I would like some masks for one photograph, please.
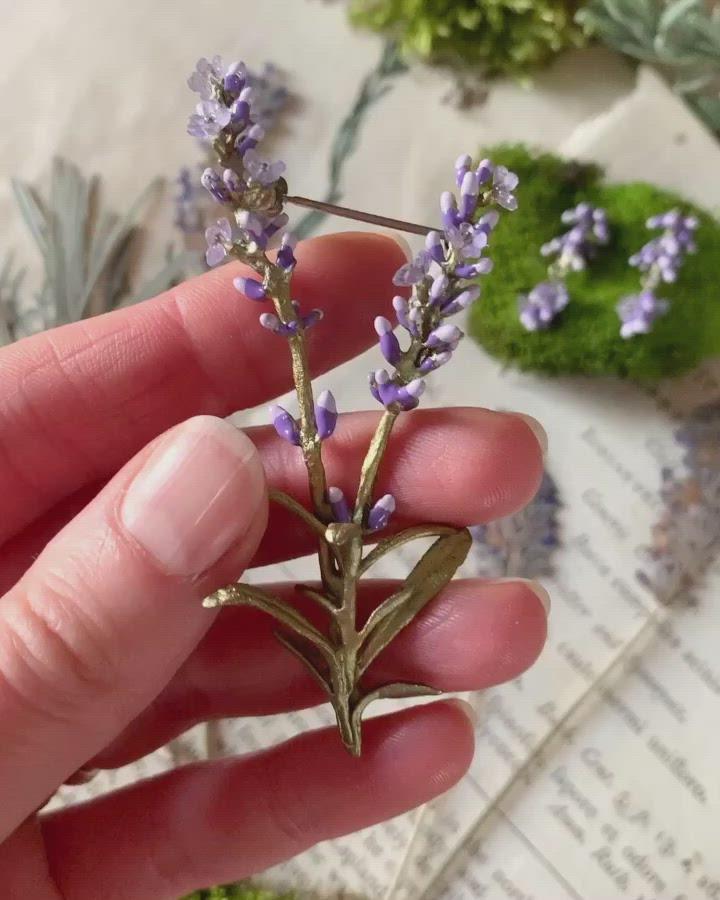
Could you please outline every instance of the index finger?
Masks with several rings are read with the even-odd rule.
[[[239,295],[232,284],[240,266],[228,265],[192,280],[148,302],[41,334],[2,350],[0,354],[0,495],[3,499],[0,545],[70,494],[113,473],[149,441],[173,425],[197,414],[223,415],[270,400],[292,386],[290,364],[279,338],[258,325],[258,315],[266,308]],[[309,241],[297,249],[299,263],[293,284],[296,297],[304,308],[321,307],[326,319],[308,334],[309,354],[314,374],[324,371],[365,350],[373,341],[372,316],[389,311],[393,292],[392,277],[405,260],[403,249],[390,237],[371,234],[345,233]]]

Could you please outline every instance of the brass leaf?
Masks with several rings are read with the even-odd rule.
[[[468,554],[472,541],[471,535],[466,528],[452,534],[441,537],[432,545],[415,566],[398,593],[388,598],[377,610],[375,616],[375,625],[368,630],[358,660],[358,674],[362,674],[380,653],[449,582]],[[383,608],[393,608],[389,614],[383,615]],[[402,602],[398,603],[398,594],[404,595]]]
[[[212,608],[233,605],[248,605],[267,613],[293,632],[303,637],[321,652],[326,659],[333,658],[333,651],[324,635],[317,629],[299,612],[259,587],[237,583],[219,590],[202,601],[205,608]]]
[[[353,730],[360,735],[361,717],[367,707],[373,702],[383,699],[403,699],[415,697],[432,696],[438,695],[442,692],[427,685],[407,683],[392,683],[379,687],[362,697],[353,708],[352,713]]]

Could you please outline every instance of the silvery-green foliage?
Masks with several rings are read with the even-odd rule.
[[[7,252],[0,267],[0,346],[13,342],[21,334],[23,314],[20,308],[19,299],[20,287],[25,274],[25,270],[16,268],[12,254]]]
[[[161,182],[156,181],[146,188],[123,216],[102,209],[99,196],[99,177],[86,178],[75,164],[57,158],[53,161],[49,197],[44,201],[31,185],[13,178],[12,185],[19,208],[43,261],[44,277],[41,289],[34,299],[35,330],[63,324],[116,308],[126,299],[130,291],[129,280],[131,262],[138,234],[137,223],[140,212]],[[19,304],[17,290],[13,303]]]
[[[675,91],[688,101],[711,128],[720,132],[720,5],[706,0],[591,0],[577,14],[578,21],[611,47],[635,59],[658,66],[669,78]]]
[[[660,602],[668,604],[673,602],[694,603],[693,591],[720,553],[720,406],[714,405],[697,410],[677,433],[677,440],[686,448],[682,464],[676,468],[663,470],[661,493],[663,512],[652,533],[652,545],[644,550],[644,565],[638,576],[641,582],[650,588]]]
[[[483,525],[474,526],[470,530],[473,537],[473,543],[468,561],[476,575],[486,578],[517,577],[533,578],[551,575],[553,571],[553,556],[559,545],[559,527],[558,516],[561,506],[557,485],[550,475],[545,473],[540,489],[531,503],[517,514]]]

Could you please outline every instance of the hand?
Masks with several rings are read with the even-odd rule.
[[[232,265],[196,279],[150,302],[30,338],[0,352],[0,838],[0,883],[4,897],[56,900],[172,900],[195,888],[251,875],[318,842],[390,818],[445,791],[467,771],[473,751],[473,729],[461,706],[445,700],[372,720],[365,724],[363,757],[351,759],[334,729],[310,733],[255,755],[188,766],[78,807],[42,816],[35,812],[79,767],[119,767],[146,754],[201,720],[272,713],[320,704],[323,698],[298,662],[274,640],[272,623],[259,613],[237,607],[214,614],[201,606],[202,597],[239,577],[244,569],[312,552],[312,540],[281,509],[268,510],[267,484],[307,501],[305,473],[299,454],[266,427],[241,432],[218,417],[268,401],[291,386],[285,345],[257,325],[258,306],[237,296]],[[462,524],[510,514],[531,499],[542,473],[542,452],[532,428],[520,417],[477,409],[426,410],[401,417],[378,487],[398,498],[398,528],[417,520]],[[525,582],[486,583],[471,580],[452,583],[376,662],[377,678],[426,682],[448,691],[475,690],[516,677],[535,660],[545,640],[546,614],[538,594]],[[296,286],[302,304],[323,306],[327,317],[309,338],[314,372],[327,370],[370,346],[373,316],[388,312],[391,277],[403,260],[399,247],[386,237],[345,234],[309,242],[300,249]],[[345,415],[324,451],[331,482],[352,492],[378,411]],[[388,584],[369,585],[361,602],[370,607],[389,592]]]

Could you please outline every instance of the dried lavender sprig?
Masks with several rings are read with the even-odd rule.
[[[675,209],[652,217],[646,222],[649,229],[663,228],[662,234],[648,242],[628,262],[645,274],[641,280],[641,292],[624,298],[618,304],[616,309],[621,322],[620,334],[625,339],[650,332],[655,321],[669,310],[670,305],[668,301],[657,296],[657,289],[664,283],[672,283],[676,281],[687,254],[696,252],[695,233],[699,223],[696,217],[685,215],[679,210]]]
[[[470,530],[474,540],[468,562],[472,567],[472,574],[487,578],[514,577],[535,578],[553,574],[553,557],[559,545],[559,515],[561,503],[557,486],[553,478],[546,471],[536,497],[520,512],[488,524],[473,526]]]
[[[652,590],[660,602],[693,602],[692,591],[720,552],[720,407],[716,405],[698,409],[675,435],[685,449],[684,459],[677,468],[663,470],[661,493],[663,512],[652,533],[653,543],[644,552],[644,567],[638,574],[640,581]]]
[[[561,221],[572,226],[568,231],[552,239],[541,247],[541,254],[545,257],[555,257],[548,267],[548,280],[537,284],[528,294],[521,294],[518,299],[518,312],[520,321],[525,329],[532,332],[548,328],[559,314],[567,305],[570,299],[565,280],[569,273],[585,269],[599,247],[608,244],[610,233],[606,210],[583,201],[575,207],[562,212]]]

